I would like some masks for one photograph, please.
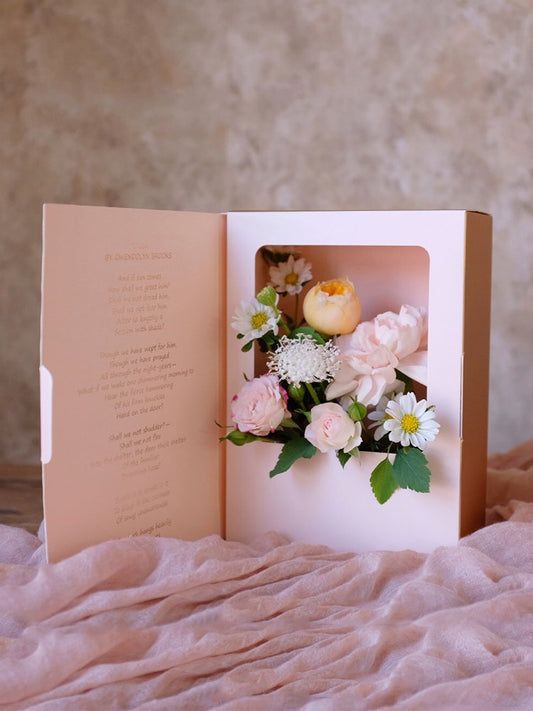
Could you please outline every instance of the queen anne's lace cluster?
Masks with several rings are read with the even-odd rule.
[[[324,345],[318,344],[310,335],[300,333],[294,338],[282,337],[277,349],[270,357],[268,361],[269,372],[277,375],[279,379],[287,382],[292,385],[298,386],[302,383],[309,383],[327,381],[331,381],[340,365],[339,358],[340,351],[331,340]]]

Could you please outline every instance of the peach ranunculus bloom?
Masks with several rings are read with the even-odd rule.
[[[303,313],[307,324],[321,333],[331,336],[351,333],[359,322],[361,314],[361,305],[354,286],[349,279],[333,279],[328,281],[318,283],[306,294],[303,305]]]
[[[231,416],[237,428],[242,432],[249,432],[257,436],[265,436],[276,430],[284,418],[290,418],[291,415],[287,408],[287,393],[280,385],[278,378],[273,375],[264,375],[245,383],[237,395],[233,397],[231,404]]]
[[[328,387],[326,392],[328,400],[346,397],[354,398],[365,405],[377,405],[381,397],[393,387],[396,380],[395,370],[403,359],[417,351],[425,341],[427,326],[425,311],[411,306],[402,306],[399,313],[387,312],[378,315],[371,321],[361,323],[350,336],[337,337],[336,343],[341,353],[340,357],[341,365],[333,381]]]

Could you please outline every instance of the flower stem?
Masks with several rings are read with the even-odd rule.
[[[285,329],[288,336],[291,332],[291,330],[288,325],[284,318],[281,316],[280,315],[279,323],[281,326],[281,327]]]
[[[321,404],[317,394],[314,388],[311,383],[305,383],[306,387],[313,400],[316,405],[320,405]]]

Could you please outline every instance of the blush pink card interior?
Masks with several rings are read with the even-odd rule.
[[[432,550],[483,524],[485,478],[490,276],[490,217],[465,211],[236,213],[226,215],[52,205],[45,207],[41,362],[42,444],[46,534],[49,560],[58,560],[90,544],[116,537],[149,534],[193,539],[213,532],[246,542],[267,531],[278,530],[295,540],[327,544],[339,550],[400,549]],[[239,448],[219,446],[217,421],[228,421],[226,400],[241,387],[243,373],[251,377],[258,372],[253,352],[243,354],[226,318],[240,301],[248,299],[265,284],[266,274],[258,254],[263,246],[294,247],[313,262],[315,280],[348,275],[357,286],[365,319],[408,302],[429,309],[427,398],[438,406],[442,430],[429,456],[433,477],[430,495],[401,490],[384,507],[376,503],[367,481],[377,455],[366,453],[343,469],[323,454],[272,480],[267,476],[279,452],[278,445],[255,444]]]
[[[221,327],[223,317],[224,218],[218,215],[53,205],[45,206],[42,311],[41,371],[42,395],[42,454],[44,470],[44,505],[48,558],[55,561],[93,543],[124,536],[148,534],[194,538],[221,530],[221,480],[223,453],[216,442],[219,433],[215,422],[221,417],[223,362]]]

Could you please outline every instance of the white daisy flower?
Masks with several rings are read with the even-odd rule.
[[[243,336],[243,345],[255,339],[260,338],[270,331],[277,335],[279,329],[278,324],[280,313],[272,307],[262,304],[255,298],[250,301],[242,301],[235,311],[232,322],[232,328]]]
[[[269,373],[277,375],[280,379],[298,387],[302,383],[312,383],[332,380],[339,366],[339,350],[330,340],[323,345],[319,344],[308,334],[299,333],[295,338],[282,337],[276,351],[269,358],[268,363]]]
[[[278,293],[293,295],[299,294],[302,290],[303,285],[312,279],[311,264],[303,258],[295,259],[292,253],[285,262],[281,262],[275,266],[271,266],[269,270],[270,279],[274,287]]]
[[[411,445],[422,450],[430,442],[434,440],[441,426],[435,420],[435,412],[433,408],[428,406],[425,399],[417,402],[415,395],[411,392],[400,396],[395,400],[390,400],[385,410],[385,419],[383,423],[384,430],[389,433],[390,442],[399,443],[404,447]]]

